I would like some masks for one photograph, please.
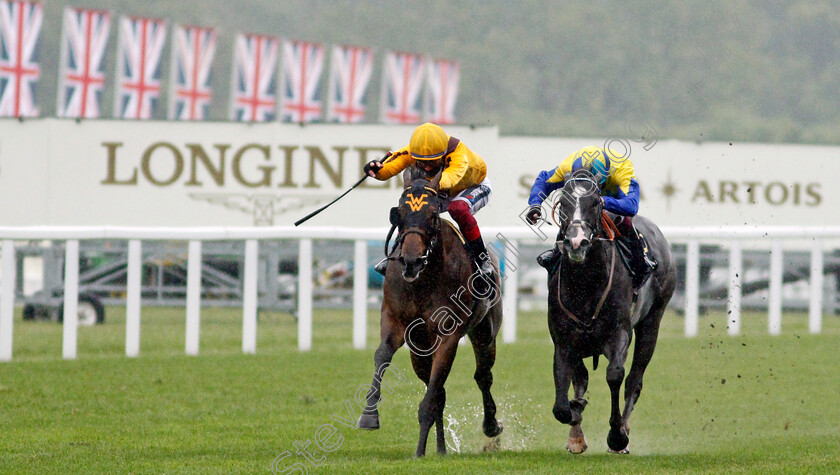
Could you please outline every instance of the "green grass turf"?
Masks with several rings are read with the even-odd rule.
[[[411,371],[408,350],[400,349],[393,363],[409,377],[404,381],[386,375],[394,390],[381,404],[381,431],[355,431],[331,419],[348,414],[344,405],[371,378],[373,353],[378,342],[378,312],[371,311],[367,351],[352,350],[351,313],[315,310],[313,351],[297,352],[295,320],[286,313],[260,313],[257,355],[241,355],[241,311],[206,307],[201,314],[201,355],[184,357],[184,308],[143,308],[140,358],[124,357],[124,309],[108,307],[105,325],[79,328],[78,360],[62,361],[60,324],[15,320],[13,363],[0,363],[0,473],[267,473],[276,457],[287,450],[291,455],[275,465],[281,470],[301,462],[312,472],[383,473],[459,473],[488,472],[551,473],[690,472],[713,473],[835,473],[840,471],[840,374],[837,370],[840,318],[827,315],[821,335],[809,335],[805,314],[784,314],[782,336],[767,336],[766,314],[748,313],[743,316],[743,336],[727,337],[722,313],[701,317],[699,337],[684,338],[681,316],[667,313],[657,351],[646,375],[644,389],[633,417],[629,457],[606,455],[609,405],[603,358],[599,369],[591,374],[583,425],[590,447],[583,456],[571,456],[563,449],[569,429],[553,419],[552,349],[543,312],[519,313],[518,343],[499,346],[493,391],[505,429],[499,453],[482,453],[481,396],[472,379],[474,360],[469,347],[462,347],[448,381],[446,416],[450,456],[435,456],[433,436],[425,460],[412,459],[418,432],[416,411],[424,388]],[[332,453],[315,448],[316,430],[329,423],[338,430],[327,443],[342,443]],[[295,451],[295,441],[307,443],[318,468]]]

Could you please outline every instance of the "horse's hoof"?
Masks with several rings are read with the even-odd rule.
[[[362,414],[359,419],[357,425],[358,429],[369,430],[376,430],[380,428],[379,417],[377,414]]]
[[[486,437],[493,438],[499,436],[503,431],[503,426],[501,421],[493,421],[493,424],[489,424],[485,423],[483,427],[483,431]]]
[[[611,454],[624,455],[630,454],[629,447],[625,447],[624,449],[616,451],[608,448],[607,452]]]
[[[588,446],[585,436],[580,438],[570,439],[567,441],[566,448],[569,453],[574,454],[582,454],[587,450]]]
[[[488,437],[485,444],[482,448],[482,452],[487,453],[497,452],[500,450],[501,440],[500,436],[496,436],[494,437]]]
[[[579,424],[571,427],[569,438],[566,445],[566,448],[569,453],[576,454],[581,454],[587,450],[588,446],[586,439]]]
[[[626,449],[629,443],[629,438],[627,435],[625,430],[622,428],[617,430],[611,428],[608,434],[607,441],[609,449],[617,453],[621,453],[622,451]]]

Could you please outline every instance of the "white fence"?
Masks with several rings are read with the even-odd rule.
[[[100,227],[0,227],[2,243],[2,283],[0,287],[0,361],[12,360],[15,281],[15,240],[66,240],[64,292],[63,358],[74,359],[77,354],[79,259],[79,241],[93,239],[125,240],[129,242],[126,299],[126,356],[138,357],[140,336],[142,241],[183,240],[189,242],[186,311],[186,355],[197,355],[199,350],[201,277],[201,250],[203,241],[245,241],[245,260],[243,294],[243,353],[256,352],[258,240],[294,239],[299,241],[298,326],[298,349],[304,352],[312,348],[313,285],[312,281],[313,239],[355,240],[353,294],[353,346],[358,349],[366,348],[367,322],[367,240],[381,240],[386,233],[385,229],[267,227],[263,228],[214,227],[210,228],[144,228]],[[810,285],[809,328],[811,333],[820,333],[822,324],[823,240],[840,238],[840,226],[820,227],[680,227],[662,228],[670,242],[687,242],[685,317],[685,336],[696,337],[698,327],[700,242],[730,240],[728,312],[728,334],[740,334],[741,312],[742,240],[771,240],[768,330],[773,335],[780,334],[782,322],[783,241],[791,239],[812,239]],[[532,230],[524,227],[483,228],[484,238],[502,237],[510,244],[503,247],[503,256],[508,266],[503,291],[504,321],[502,331],[502,340],[509,344],[516,340],[518,265],[517,245],[521,241],[539,241]]]

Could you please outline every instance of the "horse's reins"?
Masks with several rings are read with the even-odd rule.
[[[586,323],[577,317],[563,305],[560,293],[560,282],[558,278],[557,294],[558,302],[561,309],[565,315],[575,322],[585,327],[589,327],[595,319],[596,320],[611,289],[614,274],[616,249],[614,242],[615,237],[620,236],[618,229],[603,209],[602,211],[601,218],[603,228],[607,234],[607,238],[596,238],[600,240],[609,241],[614,244],[611,247],[611,257],[609,277],[607,285],[602,294],[595,309],[593,316]],[[593,239],[591,235],[589,239]]]

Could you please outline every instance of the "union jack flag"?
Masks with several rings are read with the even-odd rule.
[[[100,104],[105,81],[103,66],[103,59],[110,28],[110,12],[101,10],[89,10],[66,7],[64,13],[64,18],[61,45],[61,59],[57,103],[57,116],[64,117],[96,118],[100,116]]]
[[[168,119],[189,120],[203,120],[207,118],[212,94],[212,89],[210,85],[211,68],[215,53],[216,45],[216,32],[211,28],[176,25],[173,30],[172,56],[168,115]]]
[[[328,120],[333,122],[352,123],[362,122],[365,118],[366,106],[366,91],[371,78],[373,67],[373,54],[370,48],[334,45],[331,54],[331,72],[329,82],[329,95]]]
[[[404,124],[419,123],[421,116],[422,99],[421,95],[423,83],[424,66],[425,60],[422,55],[406,53],[388,52],[384,59],[380,119],[384,123]]]
[[[260,122],[271,121],[275,119],[277,106],[276,93],[276,75],[279,46],[279,41],[276,37],[247,34],[239,34],[236,39],[234,53],[230,110],[230,116],[231,120]]]
[[[41,71],[37,61],[37,45],[43,18],[43,10],[41,4],[27,1],[5,1],[0,4],[0,116],[12,117],[37,116],[39,111],[35,103],[35,87]]]
[[[161,85],[161,57],[166,37],[166,25],[164,20],[124,16],[120,19],[119,44],[117,55],[117,90],[115,96],[114,116],[119,118],[134,119],[152,119],[160,95]]]
[[[321,80],[325,59],[325,48],[319,44],[307,42],[286,40],[283,44],[283,65],[281,79],[281,116],[283,121],[296,122],[315,122],[322,120]]]
[[[454,111],[458,92],[459,78],[459,64],[453,61],[441,60],[430,60],[427,65],[427,92],[424,110],[425,120],[438,124],[451,124],[455,123]]]

